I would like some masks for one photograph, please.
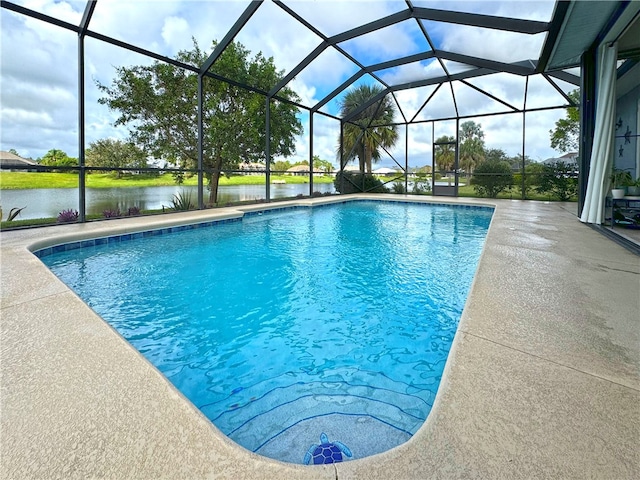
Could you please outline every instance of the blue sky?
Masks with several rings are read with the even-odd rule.
[[[37,158],[53,147],[77,156],[77,38],[74,33],[2,9],[2,41],[1,87],[2,115],[1,150],[15,149],[23,156]],[[204,48],[209,48],[213,39],[221,40],[247,5],[246,1],[151,1],[99,0],[89,29],[170,57],[192,46],[192,36]],[[265,1],[236,38],[254,53],[260,52],[273,57],[277,67],[288,72],[320,44],[322,38],[307,29],[272,2]],[[537,58],[545,36],[530,36],[434,22],[423,22],[436,48],[508,62]],[[86,44],[86,144],[101,138],[127,138],[128,130],[112,126],[116,115],[97,103],[100,94],[95,85],[96,80],[108,85],[113,78],[116,66],[151,63],[146,57],[88,38]],[[330,36],[405,9],[407,4],[402,1],[292,1],[284,3],[315,26],[322,34]],[[415,20],[410,20],[340,44],[345,51],[367,65],[424,51],[428,46]],[[356,65],[333,48],[328,48],[289,84],[302,99],[303,104],[312,106],[359,69]],[[548,21],[553,11],[554,2],[448,1],[446,9]],[[511,156],[522,152],[522,114],[475,119],[483,126],[488,146],[503,149]],[[540,160],[559,154],[549,147],[549,131],[564,112],[560,110],[527,115],[527,155]],[[500,74],[469,81],[516,107],[523,106],[524,78]],[[22,0],[16,3],[77,25],[82,17],[85,1]],[[317,114],[314,118],[314,154],[334,162],[339,127],[337,123]],[[453,87],[461,113],[504,111],[509,109],[462,84],[454,83]],[[422,124],[409,127],[409,164],[414,166],[430,163],[432,124]],[[442,70],[438,62],[424,61],[379,73],[384,80],[394,85],[421,78],[440,75]],[[557,104],[561,97],[546,81],[532,78],[529,85],[529,105]],[[451,87],[442,88],[418,117],[427,119],[452,113]],[[413,116],[434,88],[398,91],[396,97],[405,115]],[[298,139],[295,160],[309,157],[308,114],[302,114],[306,132]],[[401,127],[401,141],[391,154],[403,162],[405,157],[405,128]],[[413,1],[416,7],[442,8],[443,2]],[[435,134],[452,131],[451,121],[435,125]],[[337,99],[322,110],[337,114]],[[449,62],[448,67],[454,71],[468,67]],[[568,91],[575,87],[561,83],[561,89]],[[383,159],[381,165],[391,165],[390,159]],[[362,82],[376,82],[367,75]]]

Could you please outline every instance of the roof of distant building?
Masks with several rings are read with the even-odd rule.
[[[30,166],[36,166],[39,164],[33,161],[25,159],[17,155],[10,152],[4,151],[0,151],[0,166],[3,168],[10,168]]]
[[[558,157],[553,157],[546,159],[541,163],[546,164],[552,164],[562,162],[569,164],[577,164],[578,154],[577,152],[570,152]]]
[[[374,174],[382,175],[398,173],[398,171],[394,169],[385,167],[382,167],[372,171],[373,175]]]
[[[308,172],[311,170],[310,169],[309,165],[306,165],[302,164],[300,165],[296,165],[288,169],[287,172],[294,173]],[[322,170],[320,170],[316,168],[314,168],[314,173],[322,173]]]

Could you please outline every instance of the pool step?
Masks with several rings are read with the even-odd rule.
[[[205,412],[209,418],[216,422],[217,417],[222,413],[240,408],[274,393],[279,392],[276,398],[276,405],[308,393],[310,385],[323,387],[322,393],[331,394],[338,390],[343,393],[348,393],[351,387],[359,389],[354,395],[370,395],[361,388],[372,388],[381,392],[388,391],[390,396],[395,393],[419,398],[429,410],[435,398],[436,392],[429,387],[438,383],[433,381],[428,384],[418,387],[392,379],[380,372],[368,371],[353,367],[343,367],[338,369],[326,369],[320,372],[309,373],[305,372],[287,372],[278,376],[265,379],[252,385],[239,385],[222,398],[219,393],[211,392],[211,401],[198,404],[199,408]],[[424,405],[419,405],[418,409],[424,412]],[[300,391],[293,391],[297,387]],[[412,404],[417,400],[413,399]]]
[[[318,445],[320,433],[325,433],[331,442],[339,441],[348,447],[352,455],[350,458],[343,455],[343,461],[362,458],[388,450],[409,440],[411,435],[400,431],[384,423],[369,417],[337,414],[327,415],[302,421],[276,435],[256,450],[258,454],[292,463],[304,463],[305,455],[312,445]]]
[[[392,379],[381,373],[361,370],[357,368],[328,369],[313,375],[303,372],[291,373],[263,381],[248,387],[238,387],[225,400],[198,406],[222,431],[244,447],[254,451],[270,439],[302,422],[328,415],[356,416],[377,421],[410,437],[422,425],[432,406],[435,393],[425,389],[420,389]]]
[[[342,394],[332,395],[315,394],[302,396],[295,400],[280,405],[252,416],[246,415],[261,410],[258,406],[245,412],[239,411],[234,418],[234,422],[242,421],[241,425],[228,433],[229,437],[249,450],[256,451],[271,440],[299,423],[320,417],[339,414],[344,416],[363,417],[371,418],[405,434],[411,436],[421,426],[425,419],[407,413],[398,407],[387,402],[370,398]]]

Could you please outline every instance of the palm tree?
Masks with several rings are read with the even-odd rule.
[[[450,143],[455,141],[455,137],[446,135],[438,138],[435,143],[434,158],[434,171],[438,170],[443,174],[445,174],[453,169],[455,162],[455,146]]]
[[[461,124],[459,133],[460,141],[460,165],[466,172],[467,177],[470,177],[475,167],[484,160],[485,147],[484,140],[484,134],[480,125],[472,121],[468,121]]]
[[[398,139],[397,126],[390,125],[395,115],[395,106],[390,96],[385,96],[360,112],[348,122],[344,124],[343,133],[343,155],[346,155],[346,161],[351,161],[357,157],[359,161],[360,173],[366,172],[371,173],[372,167],[372,162],[380,159],[382,148],[391,148]],[[361,85],[348,92],[343,98],[340,105],[340,111],[343,118],[381,93],[383,87],[366,85]],[[340,159],[340,145],[337,152]]]
[[[40,160],[40,164],[48,166],[57,166],[66,159],[69,157],[64,151],[57,149],[50,149]]]
[[[484,160],[484,143],[478,139],[470,139],[460,144],[460,165],[465,170],[468,178],[472,174],[474,169]]]

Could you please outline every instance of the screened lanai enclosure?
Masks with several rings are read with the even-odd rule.
[[[283,198],[363,191],[447,195],[468,194],[474,178],[505,176],[510,198],[530,198],[537,165],[550,160],[566,160],[569,168],[563,175],[579,177],[579,209],[584,202],[593,139],[596,66],[595,49],[610,25],[628,12],[632,2],[610,2],[304,1],[2,1],[2,172],[36,172],[43,183],[27,200],[3,194],[4,211],[29,203],[22,213],[27,218],[67,215],[71,221],[138,213],[225,205],[227,184],[245,194],[232,200],[266,202]],[[573,125],[569,143],[551,146],[550,131],[581,103],[582,135]],[[124,187],[145,178],[149,186],[128,188],[125,198],[99,182],[108,173]],[[634,72],[638,53],[617,59],[618,77]],[[480,168],[490,160],[508,166],[505,172]],[[155,179],[172,175],[172,187],[156,187]],[[65,192],[45,186],[67,182]],[[41,212],[41,205],[52,205],[54,215]]]

